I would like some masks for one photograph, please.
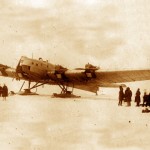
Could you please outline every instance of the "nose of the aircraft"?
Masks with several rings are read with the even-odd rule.
[[[18,63],[17,67],[16,68],[16,72],[18,73],[22,72],[22,68],[20,64],[21,64],[22,58],[21,58]]]

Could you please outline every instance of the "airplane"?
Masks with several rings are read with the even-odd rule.
[[[24,81],[20,89],[20,91],[21,91],[24,85],[25,81],[28,81],[28,88],[24,89],[24,91],[21,95],[27,95],[34,94],[30,91],[33,89],[46,84],[53,85],[57,85],[61,88],[61,92],[60,94],[54,93],[53,96],[56,97],[77,97],[79,96],[73,95],[73,92],[74,88],[78,89],[95,93],[97,96],[97,93],[99,89],[99,87],[117,87],[121,86],[125,87],[126,85],[121,83],[128,82],[130,82],[146,80],[150,80],[150,69],[140,70],[132,70],[110,71],[106,71],[102,70],[98,67],[90,64],[86,64],[84,68],[76,68],[72,70],[70,70],[60,65],[55,65],[43,60],[42,58],[37,59],[29,58],[25,56],[22,56],[17,65],[16,68],[12,68],[6,65],[0,64],[0,76],[9,77],[10,77],[17,80],[24,80]],[[68,88],[72,88],[71,92],[70,90],[69,92]],[[30,83],[34,83],[33,87]]]

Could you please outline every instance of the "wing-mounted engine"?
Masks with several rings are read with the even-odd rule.
[[[96,73],[94,72],[100,69],[100,68],[91,64],[90,65],[89,63],[85,65],[85,68],[76,68],[76,70],[84,70],[84,72],[83,72],[85,75],[87,79],[97,78],[96,77]]]
[[[55,65],[55,66],[54,70],[50,70],[52,71],[48,74],[51,79],[56,80],[66,80],[67,78],[65,75],[65,73],[68,69],[60,65]]]
[[[7,76],[6,69],[11,68],[6,65],[0,64],[0,72],[2,75]]]
[[[59,73],[57,74],[61,73],[59,74],[66,73],[64,72],[68,70],[69,69],[62,67],[64,66],[59,65],[55,65],[55,72],[56,74]]]

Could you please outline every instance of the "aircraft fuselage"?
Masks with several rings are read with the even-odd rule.
[[[39,60],[28,58],[24,56],[22,56],[16,69],[16,70],[20,77],[21,77],[21,76],[30,80],[34,80],[37,79],[39,80],[46,79],[47,75],[47,72],[51,70],[54,70],[55,67],[56,66],[49,63],[47,62],[49,61],[43,61],[40,57]]]
[[[46,81],[44,80],[49,80],[59,83],[57,82],[62,82],[66,84],[67,82],[67,85],[70,81],[71,83],[76,82],[76,84],[86,83],[88,80],[91,81],[91,79],[95,79],[95,74],[92,70],[92,74],[91,72],[87,72],[79,70],[67,70],[67,69],[59,65],[54,65],[50,63],[47,62],[49,61],[43,61],[40,57],[39,60],[28,58],[24,56],[22,56],[16,69],[16,71],[19,77],[27,80],[36,81],[40,81],[41,83],[41,80]],[[71,72],[73,71],[73,73]]]

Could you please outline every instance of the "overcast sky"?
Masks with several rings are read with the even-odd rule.
[[[103,69],[129,69],[149,68],[150,64],[149,56],[150,58],[150,12],[150,0],[73,0],[0,0],[0,49],[1,54],[0,63],[15,67],[22,55],[30,57],[38,58],[41,57],[48,60],[52,63],[57,64],[61,64],[69,68],[82,67],[88,62],[99,66]],[[12,90],[19,89],[22,82],[11,82],[13,79],[0,78],[0,84],[6,83],[10,88]],[[142,82],[143,86],[136,84],[135,86],[135,90],[139,85],[144,89],[149,88],[147,80],[146,82]]]
[[[85,1],[77,0],[4,0],[0,0],[0,38],[1,56],[0,63],[10,65],[15,67],[22,54],[31,58],[33,52],[34,58],[43,57],[43,59],[47,59],[55,64],[61,64],[68,68],[81,67],[83,66],[88,62],[101,66],[103,69],[108,68],[112,69],[115,68],[148,68],[150,64],[149,58],[150,54],[149,50],[150,46],[149,40],[150,38],[150,0],[83,0]]]

